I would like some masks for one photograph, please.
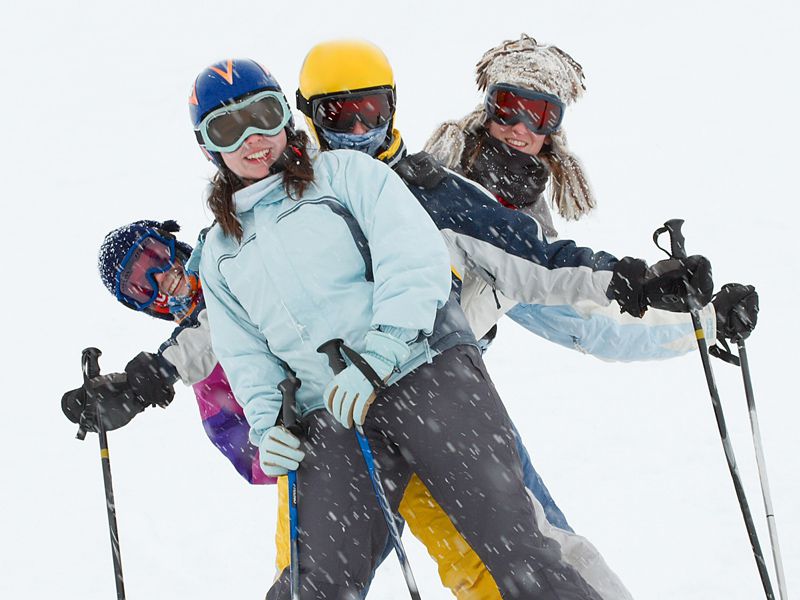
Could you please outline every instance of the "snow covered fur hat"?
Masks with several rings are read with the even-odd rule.
[[[557,96],[566,106],[575,102],[585,90],[582,66],[565,52],[554,46],[541,45],[528,35],[522,34],[519,40],[508,40],[486,52],[476,66],[476,80],[479,90],[485,93],[492,84],[504,83]],[[552,171],[550,200],[564,218],[575,221],[591,210],[596,204],[587,179],[576,156],[569,151],[563,128],[550,136],[550,150],[542,153],[538,156]],[[482,104],[461,120],[445,122],[437,128],[427,142],[424,149],[451,168],[459,167],[468,134],[477,134],[489,120]]]

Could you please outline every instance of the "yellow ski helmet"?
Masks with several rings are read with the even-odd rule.
[[[304,114],[310,132],[321,142],[319,133],[313,119],[312,101],[317,98],[328,95],[361,92],[367,90],[386,89],[391,91],[393,107],[395,95],[395,82],[392,68],[387,58],[379,48],[370,42],[359,40],[333,40],[315,45],[307,54],[300,71],[299,80],[300,87],[297,91],[297,108]],[[388,135],[391,136],[394,125],[394,112],[392,112]]]

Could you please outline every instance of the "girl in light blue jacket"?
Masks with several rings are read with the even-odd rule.
[[[294,130],[288,106],[276,81],[261,67],[248,60],[227,60],[209,67],[197,77],[190,102],[197,140],[219,168],[208,203],[218,221],[206,237],[200,265],[214,348],[249,422],[251,441],[259,447],[262,469],[272,477],[297,469],[298,495],[300,598],[347,598],[361,595],[386,544],[387,532],[351,427],[360,424],[369,440],[394,512],[412,473],[417,474],[491,572],[504,598],[599,598],[593,589],[561,559],[558,545],[536,534],[533,510],[526,498],[519,459],[507,414],[489,378],[468,325],[452,294],[449,256],[440,233],[400,179],[388,167],[363,154],[349,151],[309,153],[306,137]],[[377,391],[355,364],[334,375],[316,348],[335,337],[360,353],[384,384]],[[295,401],[302,429],[294,434],[278,423],[282,399],[277,387],[291,369],[302,382]],[[604,294],[610,280],[612,260],[583,279],[589,293]],[[268,593],[269,598],[289,598],[289,574],[283,571]]]

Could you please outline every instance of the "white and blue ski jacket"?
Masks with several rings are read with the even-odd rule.
[[[410,189],[434,221],[447,241],[453,267],[461,279],[460,303],[477,338],[482,338],[504,313],[530,331],[553,342],[608,361],[660,360],[679,356],[696,348],[696,339],[690,315],[649,308],[642,319],[621,313],[618,304],[608,299],[606,292],[616,258],[606,253],[595,253],[568,240],[546,240],[537,221],[523,212],[502,207],[491,194],[474,182],[450,171],[436,187],[425,189],[411,185]],[[701,317],[707,339],[714,339],[716,319],[713,304],[703,308]]]

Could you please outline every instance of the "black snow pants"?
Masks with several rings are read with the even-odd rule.
[[[417,474],[494,577],[503,598],[522,598],[534,600],[600,600],[599,596],[572,567],[562,563],[559,545],[541,535],[523,481],[522,470],[509,420],[476,347],[463,345],[446,350],[430,364],[424,364],[384,391],[371,407],[364,425],[392,509],[396,512],[412,472]],[[298,508],[301,599],[359,600],[387,543],[388,531],[374,493],[354,432],[339,425],[327,411],[319,410],[304,417],[303,450],[307,453],[298,470]],[[287,567],[269,590],[267,600],[290,599],[289,572]]]

